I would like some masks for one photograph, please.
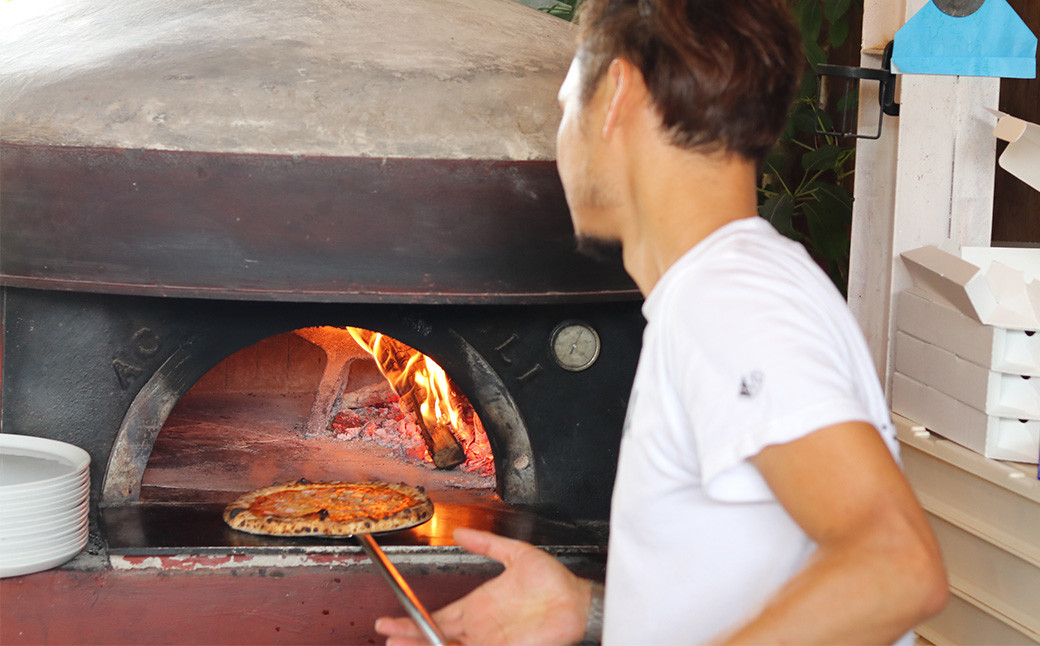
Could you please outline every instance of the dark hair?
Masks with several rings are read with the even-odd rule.
[[[583,76],[582,100],[588,102],[613,59],[620,57],[630,61],[640,69],[669,138],[676,146],[708,152],[724,151],[736,153],[752,161],[761,162],[784,129],[788,109],[800,81],[802,47],[800,34],[785,0],[583,0],[579,14],[580,28],[578,54]]]

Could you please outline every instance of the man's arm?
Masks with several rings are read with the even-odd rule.
[[[890,643],[944,606],[947,594],[946,579],[939,550],[922,510],[903,475],[875,428],[863,422],[849,422],[821,429],[791,443],[767,447],[751,460],[787,511],[818,546],[806,567],[785,584],[753,620],[733,633],[719,638],[727,643]]]
[[[526,543],[471,529],[457,529],[453,535],[457,543],[471,552],[487,556],[504,564],[504,572],[480,586],[464,597],[433,613],[433,618],[447,639],[453,643],[486,645],[505,644],[571,644],[580,641],[585,631],[592,595],[592,583],[576,576],[552,556]],[[376,623],[376,630],[389,638],[388,646],[418,645],[427,643],[417,626],[410,618],[380,618]]]

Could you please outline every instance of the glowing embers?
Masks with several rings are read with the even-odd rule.
[[[465,396],[458,390],[442,368],[424,354],[397,340],[377,332],[351,327],[347,329],[361,347],[371,353],[397,399],[402,418],[396,418],[392,410],[387,411],[396,419],[386,420],[386,416],[368,406],[367,415],[362,415],[341,403],[341,409],[332,422],[334,429],[349,436],[363,434],[389,436],[392,443],[418,437],[422,444],[413,442],[412,446],[423,452],[423,457],[442,470],[460,466],[464,470],[486,476],[494,476],[494,462],[489,441],[478,416]],[[397,423],[396,433],[388,433],[379,419]]]

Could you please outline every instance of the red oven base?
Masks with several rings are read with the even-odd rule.
[[[189,571],[170,569],[76,571],[60,569],[0,580],[0,642],[6,645],[27,644],[208,644],[382,644],[385,640],[373,630],[374,620],[380,616],[405,614],[388,586],[369,564],[359,562],[299,567],[251,567]],[[463,595],[501,570],[496,564],[480,563],[400,566],[402,572],[424,604],[434,610]],[[602,561],[596,557],[583,557],[571,567],[591,577],[602,571]],[[190,567],[191,559],[180,562],[180,567]]]

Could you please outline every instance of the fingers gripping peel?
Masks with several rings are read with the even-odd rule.
[[[472,553],[485,556],[501,563],[505,569],[501,574],[486,582],[464,597],[432,614],[447,639],[463,644],[535,644],[576,643],[584,633],[591,592],[589,582],[577,577],[552,556],[527,543],[472,529],[457,529],[454,535],[457,544]],[[401,646],[422,643],[422,637],[417,626],[407,618],[381,618],[376,623],[376,631],[388,637],[389,646]]]

